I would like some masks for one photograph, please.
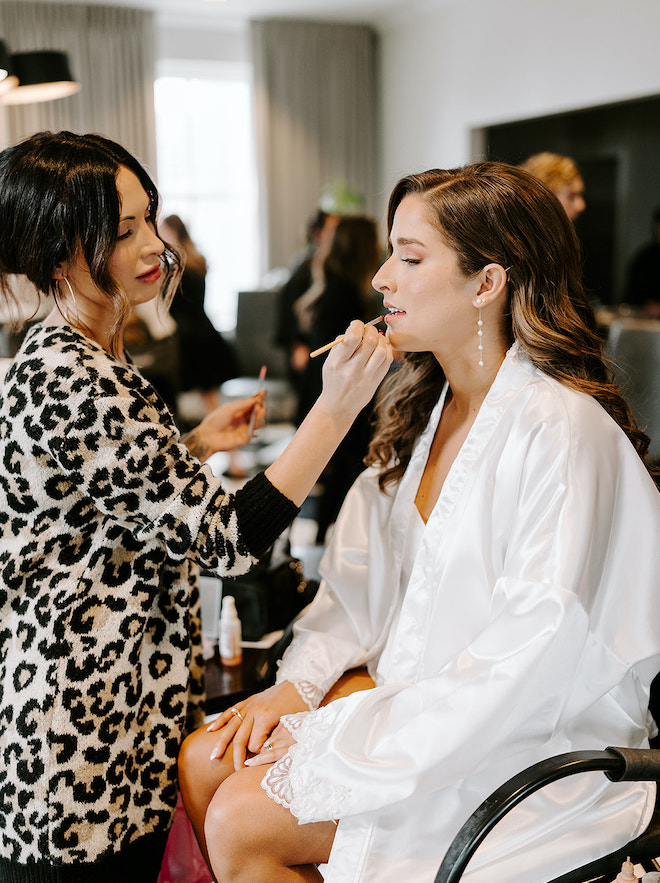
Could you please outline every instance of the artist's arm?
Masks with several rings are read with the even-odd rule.
[[[321,394],[284,452],[266,471],[266,476],[276,488],[296,505],[300,506],[314,486],[323,469],[361,410],[368,404],[388,370],[392,360],[392,350],[387,340],[372,327],[368,327],[356,319],[349,327],[342,342],[330,351],[323,368],[323,388]]]

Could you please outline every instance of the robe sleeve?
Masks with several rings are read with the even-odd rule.
[[[301,823],[340,818],[376,810],[454,784],[493,761],[547,741],[555,731],[581,727],[592,716],[594,747],[616,743],[618,730],[628,740],[632,731],[639,745],[647,738],[648,685],[659,664],[658,638],[653,634],[659,611],[657,538],[660,530],[659,496],[636,454],[620,431],[599,441],[587,432],[568,437],[548,424],[519,439],[518,464],[505,483],[513,521],[506,539],[502,570],[494,576],[487,620],[468,644],[439,671],[412,684],[391,683],[338,700],[319,710],[282,718],[297,740],[286,756],[270,768],[261,784],[276,800],[288,806]]]
[[[375,547],[385,534],[390,510],[389,501],[378,489],[376,471],[369,468],[359,477],[347,495],[333,533],[332,541],[321,563],[322,582],[317,595],[305,614],[294,624],[294,639],[280,663],[276,680],[293,682],[311,709],[315,709],[333,684],[349,669],[367,665],[373,678],[378,656],[387,638],[388,628],[399,597],[392,580],[386,581],[377,563],[382,557]]]

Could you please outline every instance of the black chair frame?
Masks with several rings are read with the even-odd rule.
[[[567,752],[538,762],[510,779],[488,797],[467,820],[454,839],[436,875],[434,883],[458,883],[468,863],[478,847],[495,825],[512,809],[524,799],[551,782],[582,772],[601,771],[612,781],[660,781],[660,749],[633,749],[609,747],[603,750]],[[620,871],[622,863],[629,855],[636,864],[660,856],[660,802],[657,798],[655,811],[650,824],[644,833],[629,843],[601,858],[552,880],[547,883],[593,883],[612,879]]]

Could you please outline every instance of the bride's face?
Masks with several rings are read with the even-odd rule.
[[[410,352],[431,351],[443,362],[443,357],[456,352],[457,347],[469,344],[473,350],[476,314],[473,302],[480,285],[479,277],[467,278],[459,270],[456,252],[448,246],[437,227],[431,223],[428,208],[423,198],[415,193],[403,198],[396,210],[390,236],[391,254],[375,275],[372,285],[382,295],[384,306],[390,311],[386,318],[388,338],[395,349]]]

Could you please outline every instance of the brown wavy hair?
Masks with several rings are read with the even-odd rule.
[[[531,156],[521,164],[521,167],[542,181],[554,192],[570,185],[577,178],[582,176],[573,158],[548,152],[543,152]]]
[[[641,431],[613,379],[613,374],[605,360],[593,310],[583,288],[579,246],[574,229],[559,201],[546,185],[520,168],[497,162],[482,162],[451,170],[436,169],[404,177],[395,186],[388,204],[388,236],[391,231],[396,208],[407,195],[417,194],[426,202],[432,222],[456,254],[459,268],[467,278],[476,275],[486,264],[495,263],[508,268],[508,306],[503,315],[504,334],[509,346],[517,340],[536,367],[565,385],[594,397],[622,428],[643,460],[650,439]],[[375,410],[375,432],[365,462],[380,467],[380,489],[400,479],[409,463],[415,441],[424,427],[445,383],[444,372],[431,353],[405,353],[380,389]]]
[[[203,278],[207,275],[207,262],[193,241],[183,220],[177,214],[170,214],[162,220],[162,224],[168,226],[174,231],[176,238],[175,244],[185,257],[185,267]]]

